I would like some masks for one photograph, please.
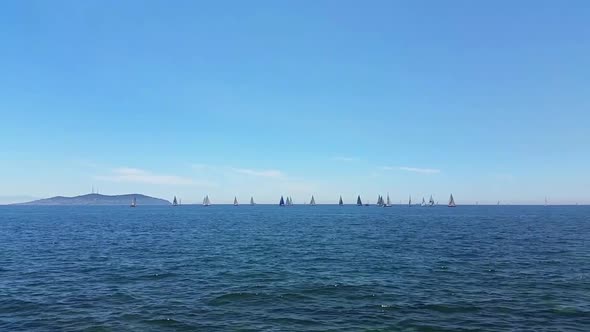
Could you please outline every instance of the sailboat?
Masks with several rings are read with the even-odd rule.
[[[409,197],[408,206],[411,207],[412,206],[411,195]]]
[[[176,197],[175,195],[173,201],[172,205],[174,206],[178,206],[178,202]]]
[[[377,206],[382,206],[384,205],[382,196],[380,195],[379,194],[377,201]]]
[[[448,205],[448,207],[456,207],[456,205],[452,194],[451,193]]]
[[[385,203],[384,205],[383,203],[383,207],[391,207],[392,205],[390,199],[389,194],[387,194],[387,199]]]
[[[292,197],[288,197],[288,205],[291,206],[293,205],[293,202]]]
[[[310,203],[310,205],[316,205],[316,203],[313,195],[312,195]]]
[[[281,196],[279,204],[279,206],[285,206],[285,202],[283,196]]]
[[[255,205],[255,203],[253,197],[251,197],[250,201],[250,205]]]
[[[421,204],[421,206],[426,206],[425,200],[423,196],[423,198]]]
[[[237,197],[234,197],[234,201],[233,204],[234,206],[238,206],[239,204],[238,205]]]
[[[431,207],[435,205],[435,203],[431,194],[429,201],[429,204],[427,204]]]
[[[341,196],[340,196],[338,205],[341,206],[343,206],[343,201]]]
[[[544,205],[547,206],[548,205],[547,198],[545,195]]]
[[[206,195],[203,201],[203,206],[210,206],[211,204],[210,200],[208,196],[209,195]]]
[[[500,205],[500,201],[497,201],[497,205],[499,206]]]
[[[357,198],[357,206],[361,206],[363,205],[361,199],[360,194]]]
[[[137,206],[136,202],[136,198],[134,197],[130,206],[130,207],[135,208]]]

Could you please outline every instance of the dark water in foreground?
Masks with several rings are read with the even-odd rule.
[[[466,331],[471,330],[590,331],[590,207],[534,207],[500,206],[415,208],[395,207],[388,209],[374,207],[300,206],[281,208],[277,206],[147,207],[6,207],[0,207],[0,331],[259,331]]]

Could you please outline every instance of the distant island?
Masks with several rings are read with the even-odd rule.
[[[171,205],[169,201],[162,199],[139,194],[109,195],[105,195],[93,193],[72,197],[68,197],[58,196],[50,198],[36,200],[29,202],[15,204],[18,205],[130,205],[134,197],[135,198],[138,206],[147,205]]]

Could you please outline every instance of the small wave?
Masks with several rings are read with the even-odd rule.
[[[163,326],[170,325],[178,322],[173,319],[169,318],[163,318],[161,319],[157,319],[147,320],[146,322],[151,324]]]
[[[176,273],[166,272],[158,272],[156,273],[152,273],[145,275],[140,276],[139,279],[142,280],[158,280],[176,277],[177,275]]]
[[[397,305],[387,304],[380,304],[378,307],[379,310],[386,311],[393,311],[403,309],[403,307]]]
[[[586,317],[590,316],[590,312],[582,310],[578,308],[571,306],[557,306],[550,311],[553,313],[561,316],[578,317]]]
[[[435,311],[443,313],[467,313],[479,311],[480,309],[479,307],[471,306],[459,306],[455,305],[435,304],[428,304],[423,306],[420,308]]]
[[[336,283],[323,286],[318,286],[301,290],[301,293],[306,294],[317,296],[318,295],[332,295],[340,293],[344,294],[349,293],[355,293],[360,292],[367,291],[366,286],[358,285],[347,285],[339,283]]]
[[[124,293],[120,292],[116,292],[108,295],[108,299],[117,303],[121,303],[124,304],[132,302],[137,300],[136,298],[129,294]]]
[[[294,318],[283,317],[279,318],[276,318],[271,320],[273,321],[280,324],[284,324],[288,326],[297,326],[295,325],[304,326],[310,326],[319,325],[320,323],[314,320],[310,319],[298,318]]]
[[[218,296],[209,301],[209,304],[215,306],[241,302],[245,302],[264,301],[268,299],[267,295],[262,293],[240,292],[234,293],[229,293]]]
[[[310,297],[303,294],[297,293],[285,293],[278,296],[281,299],[288,301],[303,301],[311,299]]]
[[[5,314],[9,314],[21,312],[29,312],[43,309],[44,304],[36,302],[22,300],[16,299],[9,299],[5,300],[0,300],[0,312]]]
[[[180,330],[193,331],[198,327],[196,326],[187,324],[183,322],[176,320],[172,318],[155,318],[157,319],[144,320],[143,322],[149,325],[153,326],[158,329],[162,328],[171,329],[176,331]]]

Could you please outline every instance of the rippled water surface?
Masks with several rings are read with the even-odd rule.
[[[302,206],[284,207],[260,206],[225,206],[137,207],[0,207],[0,331],[7,331],[344,331],[466,331],[471,330],[590,331],[590,207],[534,207],[500,206],[413,208],[399,206],[387,209],[374,207]]]

